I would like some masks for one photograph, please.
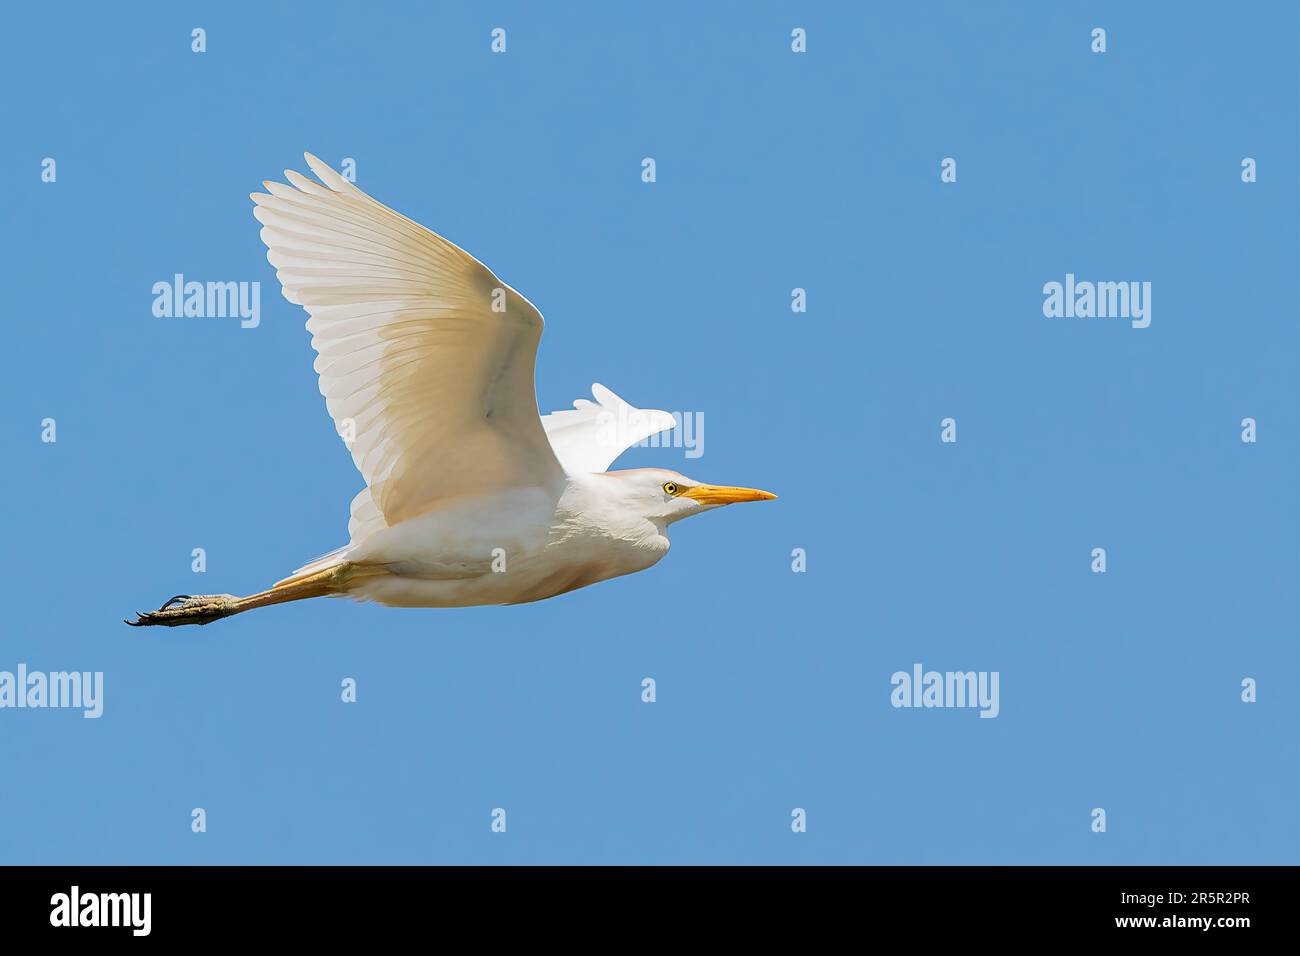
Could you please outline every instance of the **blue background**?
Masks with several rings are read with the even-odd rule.
[[[1295,5],[1079,4],[660,4],[179,5],[25,5],[10,11],[0,45],[5,134],[0,163],[5,290],[3,668],[104,670],[106,712],[0,710],[0,862],[1296,863],[1300,846],[1297,449],[1298,27]],[[531,606],[437,611],[314,600],[198,628],[133,632],[120,619],[178,592],[253,592],[346,539],[347,504],[361,485],[317,393],[304,311],[281,298],[246,196],[286,166],[305,171],[304,148],[334,164],[355,157],[359,186],[473,252],[547,315],[536,380],[543,411],[566,407],[599,380],[638,405],[704,413],[705,456],[634,448],[618,466],[665,465],[702,480],[767,487],[782,497],[675,525],[673,554],[651,570]],[[892,709],[889,677],[912,666],[1001,671],[1001,715]],[[1151,281],[1153,325],[1043,317],[1041,287],[1070,271],[1082,279]],[[193,280],[262,282],[262,323],[153,317],[151,285],[178,272]],[[508,54],[489,53],[490,29],[508,30]],[[940,419],[957,418],[959,443],[939,442]],[[1092,27],[1108,29],[1108,53],[1089,52]],[[808,54],[790,52],[792,27],[808,29]],[[1107,574],[1089,573],[1092,548],[1108,549]],[[42,418],[57,418],[58,444],[40,443]],[[1240,442],[1244,416],[1259,420],[1258,444]],[[944,156],[958,159],[958,183],[939,182]],[[1239,701],[1245,676],[1259,680],[1258,704]],[[790,313],[793,287],[808,289],[808,313]],[[490,832],[491,808],[508,810],[508,833]],[[355,706],[338,700],[345,676],[360,684]],[[1242,157],[1258,160],[1259,182],[1241,183]],[[209,832],[191,833],[191,808],[206,808]],[[190,52],[192,27],[207,28],[208,52]],[[791,833],[791,808],[807,809],[808,833]],[[1108,833],[1091,833],[1091,808],[1107,809]],[[208,573],[190,573],[193,547],[207,549]],[[642,157],[657,159],[658,183],[641,183]],[[808,572],[791,573],[792,548],[807,548]],[[658,703],[641,703],[644,676],[658,680]],[[56,184],[39,180],[44,156],[58,160]]]

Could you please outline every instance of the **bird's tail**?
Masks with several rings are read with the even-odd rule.
[[[348,562],[315,570],[305,570],[278,582],[268,590],[244,597],[226,594],[214,595],[179,595],[166,602],[158,610],[150,612],[137,612],[137,620],[124,622],[133,626],[176,626],[192,624],[204,625],[216,620],[261,607],[342,593],[346,583],[356,576],[360,569]]]

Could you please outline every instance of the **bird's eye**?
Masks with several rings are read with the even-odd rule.
[[[670,481],[664,483],[662,487],[665,493],[671,496],[676,495],[680,490],[678,485]]]

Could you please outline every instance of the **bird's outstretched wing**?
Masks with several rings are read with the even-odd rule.
[[[555,454],[567,473],[604,472],[626,449],[651,436],[674,427],[676,423],[672,415],[662,410],[644,410],[633,407],[607,388],[598,383],[591,386],[595,402],[585,399],[575,400],[573,409],[552,412],[541,419]]]
[[[534,306],[459,247],[373,199],[309,153],[305,160],[324,185],[292,171],[284,172],[291,186],[267,181],[268,194],[252,193],[261,236],[288,301],[304,305],[317,358],[314,365],[330,413],[368,487],[353,500],[349,529],[354,544],[372,532],[426,512],[443,499],[527,486],[555,487],[564,476],[542,426],[536,403],[533,366],[544,320]]]

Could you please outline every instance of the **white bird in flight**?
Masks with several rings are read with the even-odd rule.
[[[137,626],[203,624],[255,608],[319,596],[344,596],[398,607],[451,607],[529,603],[653,566],[669,551],[668,527],[677,520],[734,502],[772,499],[776,495],[755,489],[704,484],[665,468],[606,471],[625,449],[674,426],[674,417],[664,411],[636,409],[599,383],[592,386],[594,401],[578,399],[572,409],[538,416],[533,368],[544,321],[536,307],[461,248],[375,200],[311,154],[305,155],[320,183],[286,169],[289,186],[266,181],[267,193],[252,193],[255,214],[286,299],[307,309],[321,392],[367,486],[351,501],[350,543],[310,563],[265,591],[242,598],[227,594],[177,597],[127,623]]]

